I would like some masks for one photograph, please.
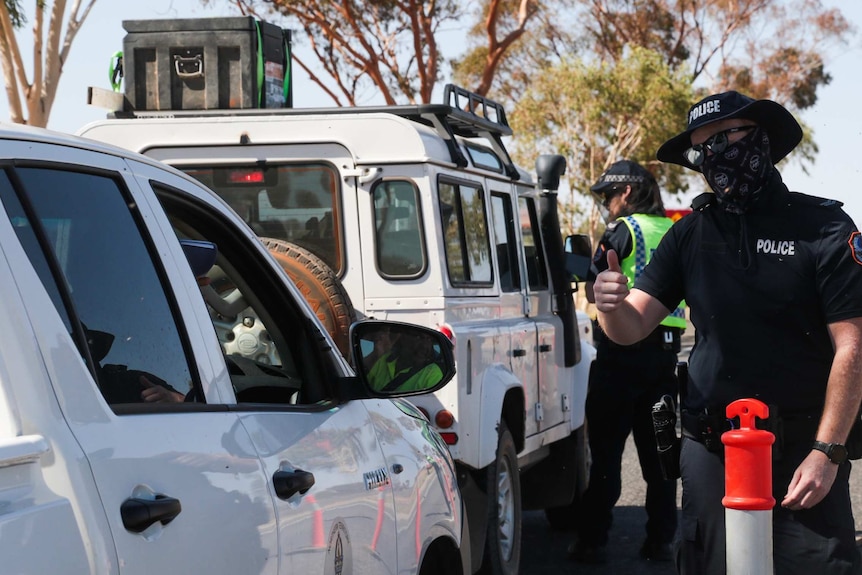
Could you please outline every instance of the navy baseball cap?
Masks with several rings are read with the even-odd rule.
[[[778,103],[765,99],[757,100],[735,91],[729,91],[718,94],[707,96],[690,108],[687,119],[688,125],[686,130],[665,142],[657,151],[657,157],[661,162],[674,163],[697,171],[701,168],[692,165],[686,160],[684,153],[691,145],[691,133],[701,127],[717,121],[738,118],[743,118],[753,121],[765,130],[769,137],[772,163],[776,164],[794,149],[802,139],[802,128],[791,113]]]
[[[590,191],[597,194],[602,194],[610,188],[617,184],[639,184],[652,183],[656,180],[649,171],[636,162],[628,160],[621,160],[614,163],[604,172],[603,172],[594,185],[590,187]]]

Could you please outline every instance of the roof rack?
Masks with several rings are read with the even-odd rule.
[[[432,115],[424,114],[423,117],[431,121],[446,142],[454,162],[461,167],[468,165],[455,141],[453,134],[469,138],[484,138],[490,142],[495,152],[501,157],[507,175],[513,179],[518,180],[520,175],[502,141],[502,136],[512,136],[512,131],[508,124],[502,105],[485,97],[448,83],[444,89],[444,106]]]
[[[467,159],[457,144],[455,136],[486,139],[501,159],[507,176],[515,180],[519,179],[520,175],[502,141],[503,137],[512,135],[502,104],[448,83],[444,89],[444,104],[433,104],[316,108],[262,108],[191,110],[158,110],[138,111],[128,109],[128,101],[123,105],[115,105],[116,99],[123,95],[92,87],[88,91],[88,103],[111,109],[110,118],[155,118],[263,115],[284,116],[291,115],[382,113],[390,113],[434,128],[445,142],[453,163],[460,167],[468,166]],[[110,99],[111,105],[105,105]]]

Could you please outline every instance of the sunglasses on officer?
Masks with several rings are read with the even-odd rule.
[[[626,190],[626,185],[616,185],[608,189],[604,190],[600,193],[592,193],[598,203],[604,208],[608,208],[612,199]]]
[[[684,152],[684,156],[689,163],[694,166],[700,166],[705,159],[707,150],[715,154],[719,154],[725,151],[729,144],[729,136],[734,133],[745,132],[755,129],[758,126],[752,125],[734,127],[717,133],[713,135],[701,144],[693,145]]]

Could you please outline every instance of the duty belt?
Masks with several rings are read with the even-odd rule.
[[[770,406],[770,417],[765,420],[756,420],[756,427],[772,432],[775,436],[773,452],[775,458],[779,460],[784,445],[805,442],[811,442],[815,439],[820,418],[819,414],[780,415],[776,406]],[[707,450],[716,453],[723,453],[723,447],[720,438],[723,433],[735,428],[737,424],[736,419],[728,419],[724,414],[724,409],[708,409],[700,412],[694,412],[686,410],[681,410],[681,424],[684,436],[704,444]]]
[[[605,344],[614,349],[624,349],[635,350],[643,348],[659,348],[679,352],[681,332],[680,328],[660,326],[643,339],[636,343],[631,345],[619,345],[612,341],[604,332],[599,329],[596,333],[598,341]]]

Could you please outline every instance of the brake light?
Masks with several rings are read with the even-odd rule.
[[[266,177],[262,169],[235,169],[229,171],[227,175],[228,183],[235,184],[255,184],[264,183]]]
[[[458,437],[456,433],[448,432],[440,433],[440,435],[447,445],[455,445],[458,441]]]

